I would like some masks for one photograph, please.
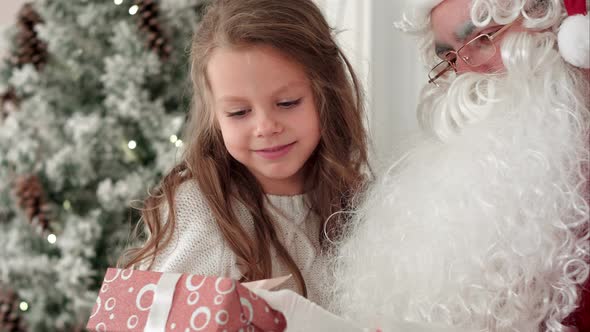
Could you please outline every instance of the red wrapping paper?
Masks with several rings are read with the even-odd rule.
[[[272,309],[266,302],[237,281],[227,278],[181,274],[176,282],[168,283],[169,292],[158,295],[166,284],[164,281],[172,275],[174,281],[174,274],[169,274],[147,271],[114,269],[110,267],[106,274],[96,302],[87,325],[90,331],[176,331],[182,332],[197,331],[265,331],[283,331],[286,327],[286,320],[281,313]],[[156,321],[159,314],[161,325],[165,324],[165,328],[154,329],[148,324],[148,320]],[[170,302],[169,306],[161,304]]]

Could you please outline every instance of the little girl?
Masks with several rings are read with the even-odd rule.
[[[145,202],[142,217],[148,236],[144,246],[126,251],[124,267],[137,267],[157,271],[221,276],[250,281],[292,274],[291,284],[284,285],[318,303],[322,303],[322,284],[327,268],[324,252],[329,237],[338,233],[343,220],[326,222],[332,214],[351,208],[351,200],[363,186],[368,167],[362,96],[357,79],[348,61],[336,43],[331,30],[317,6],[310,0],[217,0],[210,4],[193,39],[191,57],[192,65],[191,74],[194,87],[194,105],[183,141],[188,143],[181,162],[175,166]]]

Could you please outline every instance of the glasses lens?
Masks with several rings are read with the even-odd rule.
[[[456,53],[467,63],[472,66],[478,66],[483,64],[490,60],[496,53],[496,49],[494,44],[488,35],[481,35],[468,43]]]
[[[443,61],[439,63],[430,71],[429,76],[430,82],[434,82],[434,80],[447,74],[452,71],[452,67],[450,65],[447,61]]]

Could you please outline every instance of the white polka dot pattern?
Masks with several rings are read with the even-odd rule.
[[[239,331],[283,331],[286,327],[286,321],[281,313],[269,308],[266,302],[251,292],[237,281],[227,278],[183,274],[176,285],[171,308],[166,325],[166,331]],[[143,331],[152,307],[156,286],[164,273],[133,270],[123,270],[110,268],[107,272],[86,328],[92,331]]]

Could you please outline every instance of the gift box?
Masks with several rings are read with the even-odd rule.
[[[238,281],[228,278],[183,274],[133,270],[108,269],[87,325],[90,331],[148,331],[152,332],[175,331],[183,332],[198,331],[283,331],[286,327],[286,321],[283,314],[272,309],[264,300]]]

